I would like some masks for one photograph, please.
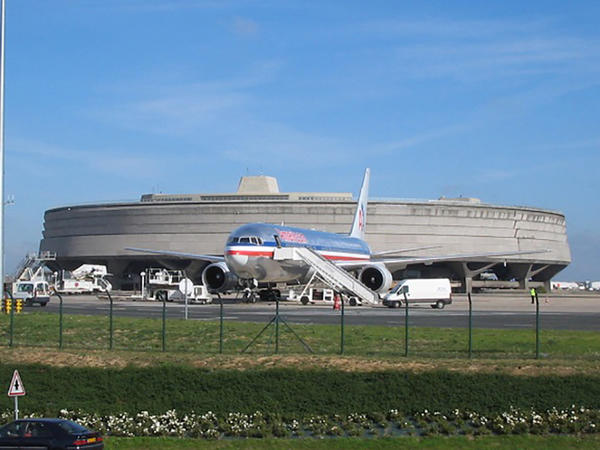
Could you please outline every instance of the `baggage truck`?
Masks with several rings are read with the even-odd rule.
[[[432,308],[442,309],[448,304],[452,304],[452,299],[450,281],[446,278],[440,279],[408,279],[402,280],[387,294],[383,298],[383,305],[393,308],[401,307],[405,300],[404,293],[409,303],[431,303]]]

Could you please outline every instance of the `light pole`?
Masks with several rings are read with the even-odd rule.
[[[0,12],[1,16],[0,21],[1,28],[0,35],[0,120],[0,283],[2,287],[2,297],[4,297],[4,208],[4,163],[5,159],[4,154],[4,109],[5,61],[5,0],[0,0]]]

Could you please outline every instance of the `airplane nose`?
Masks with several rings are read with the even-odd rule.
[[[227,258],[226,259],[228,264],[232,266],[234,270],[238,270],[242,268],[247,265],[248,261],[248,255],[244,255],[235,253],[229,253],[231,254],[227,254]]]

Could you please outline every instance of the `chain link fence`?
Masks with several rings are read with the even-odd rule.
[[[414,313],[418,308],[406,301],[401,309],[385,310],[385,318],[371,324],[365,324],[364,309],[341,304],[338,311],[319,310],[330,319],[333,313],[336,324],[298,323],[306,320],[295,314],[291,320],[285,312],[292,313],[291,308],[280,308],[280,301],[274,302],[272,311],[256,314],[256,320],[244,322],[230,312],[232,305],[217,299],[216,304],[198,306],[205,314],[185,320],[181,316],[181,305],[170,305],[164,299],[159,308],[143,308],[143,318],[131,316],[139,309],[135,306],[120,306],[108,292],[107,301],[102,305],[103,315],[85,315],[86,305],[81,305],[77,314],[64,312],[64,299],[57,294],[58,312],[27,310],[17,311],[17,300],[10,297],[4,299],[0,321],[0,346],[15,347],[21,346],[66,349],[126,350],[156,352],[195,352],[201,354],[311,354],[377,357],[446,358],[597,358],[600,354],[600,337],[596,332],[557,330],[541,330],[540,305],[537,293],[531,297],[534,319],[522,329],[497,329],[477,327],[477,299],[468,294],[468,309],[461,311],[460,317],[445,315],[440,311],[439,319],[452,318],[453,322],[445,326],[417,326],[414,322]],[[464,322],[460,328],[456,326],[457,319]],[[252,313],[254,306],[248,304],[248,311]],[[185,318],[189,314],[186,306]]]

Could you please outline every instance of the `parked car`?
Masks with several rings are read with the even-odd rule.
[[[0,448],[41,448],[51,450],[74,449],[95,450],[104,448],[103,438],[96,432],[90,430],[72,421],[54,418],[35,418],[14,421],[0,428]]]

